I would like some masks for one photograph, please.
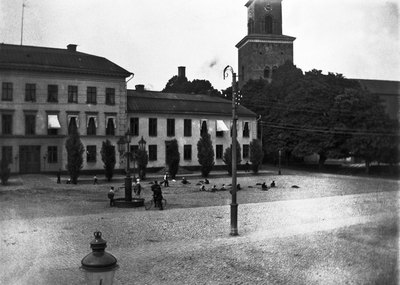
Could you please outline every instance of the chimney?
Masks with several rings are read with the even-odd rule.
[[[68,44],[67,46],[67,50],[71,51],[76,52],[77,45],[75,44]]]
[[[145,91],[144,86],[143,84],[137,84],[139,85],[135,85],[135,90],[141,92]]]
[[[186,78],[185,71],[185,66],[179,66],[178,69],[178,77],[181,78]]]

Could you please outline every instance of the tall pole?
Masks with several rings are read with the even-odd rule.
[[[278,155],[279,153],[279,168],[278,175],[281,175],[281,153],[282,153],[280,149]]]
[[[23,0],[22,9],[21,25],[21,46],[23,43],[23,28],[24,16],[25,0]]]
[[[127,162],[126,165],[127,165],[125,181],[125,200],[127,201],[131,201],[132,199],[132,181],[130,175],[130,164],[129,166],[130,158],[130,143],[127,135],[126,134],[127,149],[126,154],[126,158]]]
[[[238,216],[237,191],[237,154],[236,150],[237,146],[237,128],[236,124],[237,120],[236,111],[236,104],[235,100],[236,96],[236,74],[231,66],[227,66],[224,70],[224,80],[227,75],[227,70],[231,71],[232,75],[232,120],[233,124],[232,129],[232,142],[231,146],[232,162],[232,192],[231,190],[232,199],[230,207],[231,213],[231,230],[230,235],[234,236],[238,236],[238,228],[237,224]]]

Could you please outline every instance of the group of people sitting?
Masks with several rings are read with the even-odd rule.
[[[267,190],[269,189],[265,182],[263,182],[261,186],[262,190]],[[276,187],[275,181],[272,181],[270,185],[270,188],[272,188]]]

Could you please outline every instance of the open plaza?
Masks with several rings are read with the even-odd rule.
[[[334,174],[314,173],[284,169],[281,176],[274,167],[265,167],[258,175],[240,172],[237,178],[242,190],[238,191],[238,237],[230,236],[230,208],[231,196],[229,191],[205,192],[199,190],[200,173],[184,174],[190,184],[180,184],[181,175],[167,187],[161,187],[168,206],[163,212],[155,209],[110,207],[107,195],[110,186],[119,187],[123,182],[123,176],[118,176],[110,183],[98,174],[98,185],[93,185],[92,176],[81,176],[77,185],[65,184],[65,176],[62,184],[57,184],[54,175],[29,175],[11,176],[10,185],[0,187],[0,250],[2,257],[0,263],[0,284],[86,284],[80,267],[82,258],[91,251],[90,246],[95,231],[100,231],[107,242],[106,250],[117,258],[119,266],[113,284],[398,284],[398,272],[399,244],[398,240],[399,180]],[[224,172],[213,172],[209,178],[211,186],[229,185],[232,179]],[[147,200],[151,199],[151,180],[161,180],[161,175],[150,173],[148,179],[142,181],[143,189],[141,196]],[[268,186],[274,179],[276,187],[263,191],[259,183],[266,182]],[[116,197],[124,197],[122,190],[116,192]]]

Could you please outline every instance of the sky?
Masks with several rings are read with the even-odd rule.
[[[247,17],[246,0],[86,0],[0,0],[0,43],[21,44],[21,31],[22,3],[25,1],[23,33],[23,45],[65,48],[69,44],[78,44],[78,51],[104,57],[133,73],[134,77],[128,83],[128,88],[133,89],[136,84],[144,84],[146,89],[158,91],[164,88],[168,80],[178,72],[178,66],[185,66],[188,80],[199,79],[209,80],[215,88],[221,90],[230,86],[231,78],[223,79],[223,69],[229,64],[237,72],[238,56],[236,45],[247,33]],[[294,46],[294,64],[304,71],[316,69],[326,72],[340,73],[349,78],[392,80],[400,80],[400,55],[399,14],[400,0],[284,0],[282,4],[283,8],[283,34],[295,37]]]

